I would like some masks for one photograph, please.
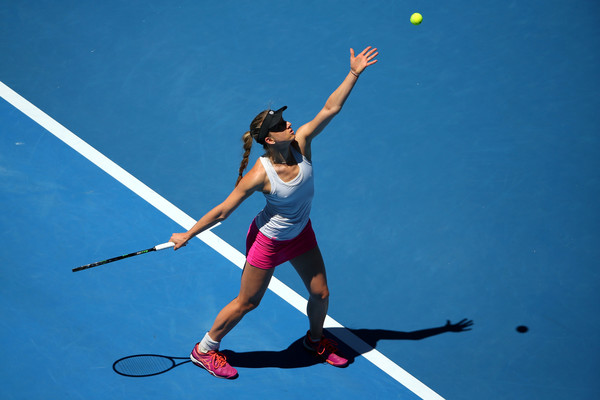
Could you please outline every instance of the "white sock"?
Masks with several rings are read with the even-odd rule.
[[[219,348],[220,342],[215,341],[209,336],[208,332],[207,332],[201,342],[199,347],[201,352],[206,353],[209,351],[217,351]]]

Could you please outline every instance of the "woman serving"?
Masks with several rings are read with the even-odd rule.
[[[341,110],[360,75],[367,67],[377,62],[377,49],[369,46],[357,55],[350,48],[350,71],[337,89],[330,95],[323,108],[313,120],[303,125],[295,133],[290,122],[286,122],[282,116],[285,106],[277,110],[266,110],[258,114],[243,137],[245,151],[235,188],[225,200],[202,217],[187,233],[174,233],[170,239],[176,250],[184,246],[193,237],[224,220],[246,199],[255,192],[262,192],[266,199],[266,205],[253,221],[247,234],[246,247],[246,261],[242,275],[239,295],[220,311],[210,329],[192,351],[191,358],[195,364],[204,368],[216,377],[233,378],[238,372],[227,363],[225,356],[218,351],[221,341],[247,313],[257,307],[266,291],[276,266],[289,261],[302,279],[309,293],[307,309],[309,328],[303,342],[304,346],[331,365],[342,367],[347,364],[347,360],[338,354],[335,342],[323,336],[323,326],[328,307],[329,293],[324,262],[309,218],[314,190],[311,142]],[[248,173],[244,175],[253,141],[262,145],[265,151]]]

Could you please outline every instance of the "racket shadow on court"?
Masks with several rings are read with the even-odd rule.
[[[191,363],[191,359],[188,357],[176,357],[154,354],[140,354],[138,355],[133,355],[121,358],[113,363],[113,369],[117,374],[128,377],[134,377],[138,378],[156,376],[167,372],[183,364]]]
[[[349,360],[348,365],[352,364],[357,357],[375,348],[379,340],[420,340],[447,332],[462,332],[471,330],[473,322],[466,318],[457,323],[453,324],[449,321],[444,325],[439,327],[407,332],[378,329],[356,329],[334,328],[326,329],[328,337],[345,338],[350,332],[361,340],[352,339],[352,344],[337,340],[341,354]],[[228,361],[233,367],[250,368],[280,368],[284,369],[309,367],[321,363],[323,361],[304,348],[302,336],[285,349],[278,351],[263,351],[237,352],[230,350],[222,350]],[[140,354],[121,358],[113,363],[113,370],[120,375],[130,377],[150,377],[165,373],[181,365],[191,363],[190,357],[175,357],[153,354]]]

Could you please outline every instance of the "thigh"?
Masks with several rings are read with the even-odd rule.
[[[320,294],[327,291],[327,280],[324,262],[319,248],[318,246],[289,261],[297,272],[303,281],[306,287],[311,294]]]
[[[264,295],[267,289],[274,272],[274,268],[266,269],[257,268],[246,262],[242,275],[240,288],[240,292],[238,297],[241,301],[258,304]]]

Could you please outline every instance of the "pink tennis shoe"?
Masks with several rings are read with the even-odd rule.
[[[237,370],[227,363],[226,358],[223,354],[217,351],[209,351],[206,353],[199,352],[197,343],[190,355],[191,360],[194,364],[207,370],[212,375],[219,378],[231,379],[235,378],[238,374]]]
[[[309,330],[303,341],[304,347],[312,352],[315,352],[317,356],[324,360],[326,362],[334,366],[339,367],[344,367],[348,364],[348,360],[335,353],[337,352],[337,343],[333,340],[326,338],[322,336],[319,342],[313,342]]]

